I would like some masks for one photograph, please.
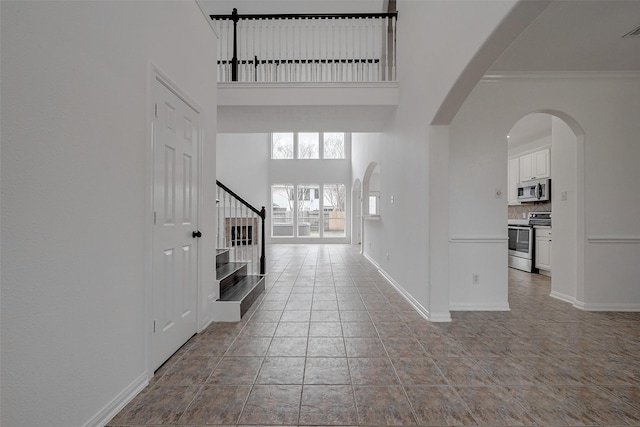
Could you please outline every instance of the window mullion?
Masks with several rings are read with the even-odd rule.
[[[318,226],[319,230],[319,238],[322,239],[324,238],[324,219],[325,221],[324,214],[324,184],[319,184],[319,222]]]
[[[293,224],[293,236],[294,238],[298,238],[298,224],[299,206],[300,202],[299,201],[299,186],[298,184],[294,184],[294,195],[295,201],[294,201]],[[294,138],[294,147],[295,145],[295,136]]]

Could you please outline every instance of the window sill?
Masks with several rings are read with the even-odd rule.
[[[363,218],[369,220],[380,220],[381,218],[381,216],[379,215],[363,215]]]

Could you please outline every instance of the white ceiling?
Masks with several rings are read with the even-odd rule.
[[[613,0],[557,0],[544,10],[540,15],[512,44],[495,63],[490,72],[566,72],[570,71],[583,72],[640,71],[640,37],[623,39],[622,36],[640,25],[640,1],[636,0],[619,1]]]
[[[547,114],[539,113],[534,113],[521,118],[513,127],[510,131],[508,137],[508,148],[511,150],[523,146],[551,135],[552,127],[552,116]]]

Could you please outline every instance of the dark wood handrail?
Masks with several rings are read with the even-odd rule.
[[[293,64],[332,63],[379,63],[381,59],[368,59],[363,59],[282,59],[260,60],[238,60],[237,64]],[[218,60],[218,64],[233,64],[233,60]]]
[[[341,19],[360,19],[373,18],[398,17],[398,12],[394,12],[390,13],[355,13],[333,14],[242,14],[244,15],[236,14],[238,19],[246,19],[250,20],[261,19]],[[233,14],[215,15],[211,14],[210,18],[214,20],[234,19]]]
[[[226,186],[223,184],[218,180],[216,180],[216,184],[239,201],[240,202],[255,213],[260,216],[264,219],[266,214],[262,211],[266,208],[262,207],[262,210],[259,210],[253,206]]]

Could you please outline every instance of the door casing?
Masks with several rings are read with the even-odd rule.
[[[200,116],[198,132],[198,145],[196,149],[198,153],[197,166],[198,173],[196,177],[198,189],[196,214],[199,222],[201,220],[202,206],[202,164],[203,142],[203,109],[190,97],[171,79],[155,65],[149,62],[146,93],[147,97],[146,101],[147,111],[146,139],[147,143],[146,156],[146,185],[147,193],[146,197],[145,246],[146,261],[145,276],[145,287],[146,301],[144,309],[145,353],[147,380],[153,379],[154,373],[153,335],[154,331],[153,292],[153,237],[154,215],[154,145],[155,139],[154,130],[155,110],[154,87],[156,80],[164,85],[191,108]],[[196,306],[197,332],[201,332],[202,280],[202,257],[199,241],[198,246],[196,274]]]

